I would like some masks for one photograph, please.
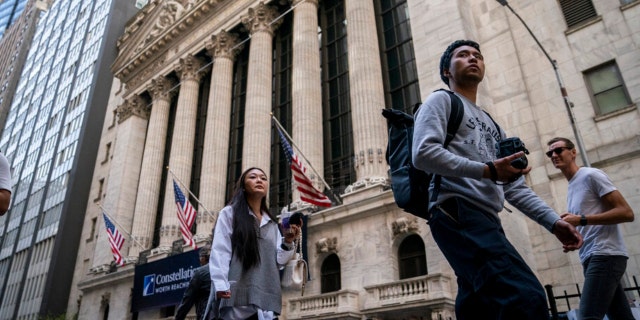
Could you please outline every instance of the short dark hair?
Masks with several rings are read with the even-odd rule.
[[[449,79],[444,74],[444,70],[449,68],[451,61],[452,56],[455,49],[462,46],[470,46],[480,51],[480,46],[477,42],[470,40],[456,40],[449,45],[443,53],[440,60],[440,76],[443,82],[449,86]]]
[[[565,143],[565,147],[569,148],[570,149],[574,149],[575,145],[574,144],[570,139],[562,137],[555,137],[548,141],[547,144],[549,146],[557,142],[561,141]]]

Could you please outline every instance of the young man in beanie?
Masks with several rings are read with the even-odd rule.
[[[562,242],[565,251],[578,249],[582,244],[582,238],[572,225],[564,221],[527,186],[522,176],[530,172],[531,167],[519,169],[512,166],[510,162],[524,156],[523,151],[501,158],[496,158],[496,143],[507,136],[476,103],[478,87],[484,76],[485,66],[480,47],[476,42],[468,40],[454,41],[441,56],[440,77],[462,101],[464,112],[462,122],[447,148],[443,148],[451,106],[451,98],[448,93],[441,91],[433,92],[420,107],[415,115],[413,148],[412,152],[414,165],[419,169],[441,176],[439,187],[434,192],[434,182],[430,183],[429,225],[434,239],[455,272],[458,284],[458,295],[456,299],[456,316],[458,320],[477,319],[536,320],[549,318],[544,289],[532,271],[505,236],[498,214],[503,208],[505,200],[551,232]]]

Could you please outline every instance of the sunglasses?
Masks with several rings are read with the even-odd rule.
[[[556,155],[560,155],[565,149],[570,149],[572,148],[564,147],[557,147],[545,153],[547,157],[551,158],[554,152]]]

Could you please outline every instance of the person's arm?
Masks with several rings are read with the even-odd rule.
[[[230,288],[228,280],[229,267],[232,255],[231,239],[233,220],[233,211],[231,207],[227,206],[220,211],[214,230],[214,234],[209,263],[210,273],[213,288],[215,288],[216,292],[228,292]]]
[[[0,216],[4,215],[8,210],[10,205],[12,192],[11,189],[11,181],[12,183],[10,167],[8,161],[4,155],[0,153]]]
[[[524,178],[521,177],[515,182],[505,186],[505,199],[511,204],[530,218],[554,234],[562,244],[565,252],[579,249],[582,245],[583,241],[582,237],[576,229],[570,224],[562,220],[558,214],[551,208],[524,183]]]
[[[634,215],[633,211],[623,196],[617,189],[606,194],[600,198],[604,206],[607,210],[601,213],[585,215],[587,225],[608,225],[634,221]],[[564,213],[562,216],[563,220],[574,226],[580,225],[582,216],[578,214]]]
[[[291,224],[291,230],[284,235],[284,242],[281,237],[277,237],[276,246],[277,244],[277,262],[279,266],[283,266],[294,256],[295,252],[295,245],[294,241],[300,236],[298,236],[301,231],[301,227],[296,225]]]
[[[194,304],[195,302],[195,294],[201,285],[201,281],[198,276],[194,272],[194,276],[191,279],[189,284],[183,295],[182,301],[176,311],[175,320],[185,320],[186,316]]]
[[[0,189],[0,216],[3,215],[8,211],[11,199],[11,192],[8,190],[4,189]]]

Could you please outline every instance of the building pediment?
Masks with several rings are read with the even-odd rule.
[[[158,60],[162,60],[165,52],[171,44],[189,33],[192,28],[208,16],[219,3],[226,2],[228,0],[153,0],[141,9],[129,22],[125,27],[124,34],[117,40],[117,46],[119,53],[111,69],[115,76],[126,83],[136,75],[144,68]]]

